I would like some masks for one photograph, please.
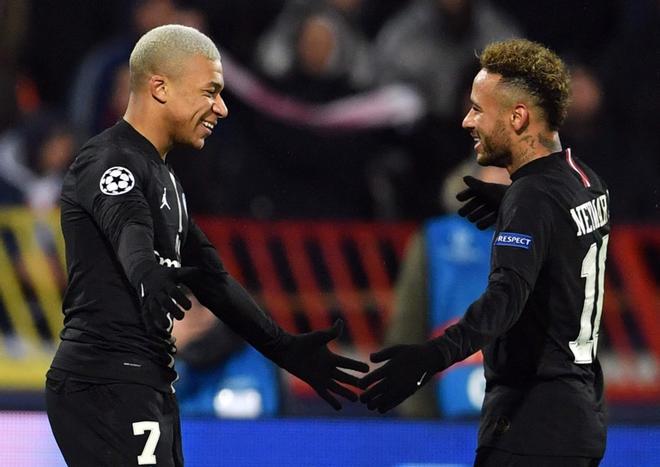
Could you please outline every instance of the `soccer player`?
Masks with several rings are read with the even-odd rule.
[[[67,174],[63,183],[61,219],[65,240],[69,283],[63,302],[64,320],[61,342],[46,378],[47,413],[54,435],[68,466],[183,465],[179,416],[172,383],[176,378],[173,355],[176,350],[171,333],[173,317],[180,319],[191,304],[178,284],[185,283],[202,303],[265,356],[312,386],[337,411],[342,407],[332,393],[357,401],[357,395],[341,383],[357,386],[359,379],[339,368],[368,372],[367,364],[332,353],[326,345],[341,332],[341,322],[326,330],[299,335],[289,334],[276,325],[225,270],[217,252],[190,217],[181,185],[166,163],[166,156],[175,143],[201,148],[228,110],[220,94],[224,86],[222,65],[217,48],[208,37],[194,29],[173,24],[152,29],[139,39],[130,56],[130,100],[122,121],[86,142]]]
[[[360,397],[370,409],[385,412],[400,403],[439,372],[482,348],[487,382],[479,432],[476,466],[597,466],[604,453],[606,435],[602,371],[596,355],[603,300],[604,273],[609,231],[609,194],[603,181],[567,148],[562,150],[558,130],[564,118],[569,96],[569,77],[563,62],[546,47],[526,40],[512,40],[490,44],[480,56],[481,69],[474,79],[471,94],[472,105],[462,124],[474,138],[478,164],[506,167],[513,183],[507,188],[467,178],[469,188],[460,194],[461,200],[470,200],[460,211],[483,228],[496,219],[488,286],[482,296],[469,306],[463,318],[439,337],[421,344],[397,345],[371,355],[372,362],[388,362],[361,379],[367,389]]]

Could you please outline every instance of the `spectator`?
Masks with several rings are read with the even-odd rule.
[[[250,165],[244,168],[254,182],[248,187],[249,209],[253,216],[265,218],[278,217],[317,217],[350,218],[370,216],[372,202],[366,178],[366,166],[372,158],[378,157],[379,147],[373,133],[363,132],[357,133],[309,130],[268,116],[255,113],[247,117],[244,123],[251,142]],[[320,0],[312,2],[295,1],[288,4],[268,31],[260,39],[256,57],[257,66],[281,92],[304,102],[322,103],[354,94],[366,84],[366,44],[356,24],[361,1]],[[231,91],[231,80],[226,87]]]
[[[370,79],[368,48],[367,43],[357,26],[358,13],[363,0],[318,0],[310,2],[296,0],[288,3],[271,28],[259,40],[256,59],[258,68],[267,76],[296,91],[297,97],[304,97],[310,100],[328,100],[364,87]]]
[[[470,148],[469,141],[454,123],[464,112],[464,103],[475,70],[473,60],[475,51],[480,51],[488,42],[518,36],[519,27],[488,0],[412,0],[400,10],[380,29],[373,46],[373,76],[377,84],[402,82],[414,87],[426,103],[428,115],[414,126],[393,136],[393,143],[401,148],[399,165],[407,168],[405,177],[393,177],[402,181],[397,184],[399,203],[406,218],[423,219],[439,214],[435,200],[438,180],[442,180]]]
[[[450,119],[463,111],[461,107],[465,80],[472,73],[474,53],[493,41],[519,36],[519,29],[508,17],[486,0],[414,0],[384,25],[376,39],[374,54],[376,79],[381,82],[405,81],[414,84],[427,100],[431,113],[437,116]]]
[[[36,256],[44,259],[49,266],[47,271],[40,270],[39,274],[48,276],[60,290],[64,290],[66,279],[61,270],[61,260],[57,246],[58,239],[52,224],[53,209],[59,205],[63,176],[74,156],[75,144],[73,132],[64,120],[55,113],[43,111],[25,117],[23,123],[17,127],[6,131],[0,135],[0,205],[27,206],[32,209],[32,216],[21,218],[28,221],[21,229],[5,230],[2,236],[2,242],[15,266],[16,278],[24,292],[24,298],[30,306],[37,331],[51,345],[52,335],[46,317],[48,311],[39,295],[40,291],[34,284],[34,277],[28,269],[31,263],[28,258],[35,253],[25,250],[26,246],[40,250]],[[4,305],[0,305],[0,328],[10,335],[11,349],[19,354],[30,346],[30,341],[14,335],[15,329],[8,325]]]
[[[73,158],[75,143],[73,132],[65,122],[55,114],[46,112],[29,116],[22,125],[15,129],[6,131],[0,138],[0,190],[5,202],[25,203],[37,210],[48,210],[58,204],[63,175]]]

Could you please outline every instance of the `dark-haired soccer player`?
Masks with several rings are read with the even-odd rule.
[[[326,344],[340,334],[340,322],[330,329],[299,335],[289,334],[276,325],[225,270],[217,252],[189,216],[182,188],[166,162],[166,156],[175,143],[200,148],[228,110],[220,94],[224,86],[222,66],[217,48],[209,38],[195,29],[174,24],[152,29],[137,41],[130,58],[131,93],[124,119],[86,143],[65,177],[62,193],[62,226],[65,239],[69,284],[63,301],[64,323],[60,345],[47,375],[46,396],[48,417],[57,442],[68,465],[85,467],[142,465],[183,466],[178,409],[171,384],[177,378],[173,366],[174,341],[171,335],[172,318],[181,318],[191,304],[178,286],[182,282],[189,286],[200,302],[275,363],[307,382],[335,409],[342,407],[331,392],[357,401],[357,395],[339,382],[357,386],[358,379],[339,368],[367,371],[367,364],[331,353]]]
[[[603,398],[603,376],[596,354],[603,301],[605,261],[609,236],[609,194],[603,181],[567,148],[562,150],[558,130],[565,116],[569,95],[569,77],[564,64],[553,52],[538,44],[522,39],[490,44],[480,56],[481,69],[474,79],[471,95],[472,106],[462,123],[474,138],[478,163],[507,168],[513,183],[508,189],[470,179],[461,200],[471,199],[460,211],[484,228],[491,214],[497,213],[488,289],[469,307],[463,318],[440,337],[422,344],[393,346],[372,355],[372,362],[388,362],[362,379],[366,391],[360,398],[371,409],[385,412],[401,402],[440,371],[483,348],[487,384],[480,425],[476,466],[597,466],[604,453],[606,432]]]

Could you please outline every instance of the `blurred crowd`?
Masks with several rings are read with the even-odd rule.
[[[517,36],[537,40],[556,50],[570,64],[573,81],[573,99],[567,122],[560,132],[562,141],[606,179],[611,189],[613,217],[618,222],[643,222],[658,218],[660,133],[654,118],[658,110],[660,2],[656,0],[541,0],[530,2],[507,0],[239,0],[5,0],[0,3],[0,204],[28,204],[37,210],[57,205],[61,178],[81,142],[120,119],[128,97],[128,55],[139,35],[160,24],[179,23],[197,27],[216,41],[223,55],[230,118],[222,122],[201,153],[176,148],[168,159],[186,186],[189,205],[197,213],[268,219],[295,218],[350,218],[392,220],[421,220],[443,213],[439,199],[441,182],[449,172],[471,155],[472,139],[460,128],[477,62],[475,55],[489,42]]]

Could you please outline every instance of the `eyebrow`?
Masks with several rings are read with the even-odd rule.
[[[224,88],[224,83],[211,81],[207,84],[207,87],[209,87],[213,88],[213,91],[216,92],[222,91]]]

